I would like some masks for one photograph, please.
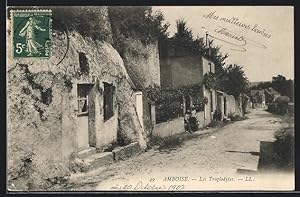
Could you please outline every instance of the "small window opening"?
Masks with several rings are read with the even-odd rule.
[[[104,110],[104,121],[108,120],[109,119],[114,115],[113,106],[114,87],[112,84],[109,84],[104,82],[104,106],[103,104]]]
[[[86,57],[85,53],[79,52],[79,61],[80,69],[81,73],[88,74],[89,72],[89,68],[88,59]]]

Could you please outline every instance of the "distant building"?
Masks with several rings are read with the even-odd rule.
[[[273,82],[271,81],[257,81],[255,82],[249,82],[249,86],[250,88],[260,85],[258,84],[269,83]]]
[[[162,51],[160,51],[160,79],[162,88],[175,88],[188,85],[201,84],[203,81],[205,74],[210,72],[215,73],[215,65],[210,56],[204,54],[194,53],[188,50],[185,50],[184,47],[177,47],[165,45],[169,47],[163,47]],[[203,84],[202,87],[199,91],[201,97],[205,97],[209,100],[206,106],[205,104],[203,115],[205,120],[203,120],[205,125],[211,122],[213,113],[216,109],[216,89],[207,89]],[[191,104],[190,99],[187,98],[185,104],[187,110]]]
[[[264,90],[260,90],[256,89],[257,90],[252,90],[250,91],[251,99],[252,104],[253,102],[253,106],[254,108],[257,107],[265,107],[266,103],[265,92]]]
[[[266,102],[267,104],[272,102],[276,100],[275,99],[279,97],[280,95],[281,97],[281,94],[273,88],[271,87],[267,89],[265,89],[265,94]]]

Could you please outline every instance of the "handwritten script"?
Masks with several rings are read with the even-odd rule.
[[[220,26],[218,26],[218,27],[212,30],[213,29],[210,29],[203,27],[202,28],[221,36],[226,38],[227,39],[222,39],[221,37],[210,34],[208,35],[214,39],[224,42],[232,46],[231,50],[243,52],[247,51],[246,48],[247,45],[251,45],[260,48],[265,49],[267,48],[265,45],[254,40],[233,32],[227,28]]]
[[[268,32],[267,32],[265,28],[257,26],[259,25],[257,24],[253,24],[255,25],[245,23],[241,21],[238,17],[232,17],[226,18],[228,17],[223,17],[217,14],[216,11],[213,11],[208,14],[204,14],[203,17],[207,19],[217,20],[222,22],[232,24],[241,28],[249,30],[262,36],[269,39],[271,38],[271,34]]]
[[[214,176],[210,176],[188,177],[189,176],[182,177],[172,176],[168,176],[160,180],[156,180],[158,179],[152,177],[150,180],[140,180],[134,183],[118,184],[113,185],[110,189],[115,190],[122,191],[126,190],[126,191],[130,190],[135,191],[183,191],[189,189],[189,186],[192,185],[196,186],[201,187],[202,184],[206,182],[214,184],[220,184],[225,183],[230,184],[234,184],[238,182],[253,182],[255,181],[254,177],[249,176],[235,177],[230,177],[220,176],[216,177]]]

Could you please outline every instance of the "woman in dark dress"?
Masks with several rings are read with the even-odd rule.
[[[191,131],[194,132],[198,130],[199,129],[199,125],[198,121],[196,117],[196,111],[195,107],[192,107],[191,114],[189,120],[190,125],[191,127]]]
[[[184,118],[184,122],[185,132],[193,133],[192,132],[191,126],[190,123],[190,119],[189,121],[190,117],[190,114],[191,116],[190,110],[186,110]]]

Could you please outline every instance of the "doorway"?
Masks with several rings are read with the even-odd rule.
[[[224,114],[226,117],[227,111],[227,106],[226,108],[227,104],[226,96],[224,96]]]
[[[77,97],[78,111],[77,115],[78,135],[78,149],[82,150],[87,148],[90,147],[91,143],[89,139],[89,130],[90,132],[89,125],[89,117],[91,109],[91,99],[92,95],[91,94],[94,84],[77,84]]]

